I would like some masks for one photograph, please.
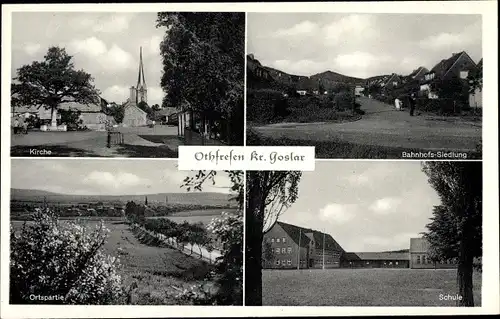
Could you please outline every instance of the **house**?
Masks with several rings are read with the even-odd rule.
[[[263,268],[289,268],[293,269],[300,268],[336,268],[340,267],[340,260],[343,250],[339,244],[335,241],[331,235],[307,228],[301,227],[278,221],[269,231],[264,234],[263,263]]]
[[[428,241],[424,238],[410,238],[410,243],[409,260],[410,258],[409,268],[416,269],[425,269],[448,268],[454,268],[457,266],[455,260],[449,260],[438,262],[432,261],[429,256],[429,250],[430,246]]]
[[[387,92],[387,91],[392,90],[397,88],[402,84],[402,80],[400,76],[394,73],[386,79],[382,84],[383,90]]]
[[[80,120],[82,121],[81,126],[87,127],[89,129],[98,131],[105,130],[108,117],[106,113],[107,109],[106,110],[107,101],[100,97],[97,102],[93,103],[85,104],[74,102],[64,102],[59,105],[58,110],[67,110],[76,111],[80,112]],[[34,117],[40,120],[42,125],[48,125],[51,123],[52,115],[52,111],[44,107],[28,106],[21,106],[17,107],[12,107],[12,117],[22,118],[24,120]],[[58,111],[56,115],[56,121],[63,125],[68,123],[61,123],[61,113]]]
[[[419,81],[423,80],[425,76],[425,74],[429,72],[429,70],[422,66],[420,66],[407,76],[408,78],[409,79]]]
[[[136,103],[131,102],[130,98],[124,105],[124,115],[122,125],[126,127],[130,127],[147,126],[147,114],[145,111],[138,107]]]
[[[158,111],[157,115],[162,123],[169,124],[177,124],[178,122],[178,115],[177,117],[178,110],[174,107],[165,107]]]
[[[476,87],[473,92],[472,91],[469,95],[469,103],[470,107],[477,108],[482,108],[482,87]],[[480,71],[482,75],[483,62],[483,58],[478,62],[477,67],[479,72]]]
[[[394,252],[348,252],[343,255],[341,265],[344,268],[409,268],[409,253],[407,249],[406,251]]]
[[[420,87],[420,91],[424,93],[428,98],[433,99],[439,98],[438,94],[432,89],[432,84],[438,81],[449,80],[454,78],[463,80],[467,79],[469,72],[477,70],[477,66],[476,64],[465,51],[457,53],[453,53],[450,58],[442,60],[433,67],[430,71],[425,74]]]

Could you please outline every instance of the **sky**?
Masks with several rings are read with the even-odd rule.
[[[69,54],[74,56],[75,69],[83,69],[94,77],[94,84],[102,92],[101,96],[110,102],[123,103],[129,96],[129,88],[136,85],[138,76],[140,47],[143,46],[143,59],[146,84],[148,88],[148,105],[161,104],[163,93],[160,87],[160,83],[162,68],[159,46],[166,32],[165,28],[155,28],[156,13],[152,12],[142,13],[89,13],[67,12],[15,12],[12,16],[12,77],[15,77],[16,70],[23,65],[42,60],[50,46],[63,46]]]
[[[397,14],[295,13],[249,13],[247,17],[247,53],[252,54],[264,65],[274,67],[288,73],[308,76],[328,70],[351,76],[365,78],[372,76],[395,73],[407,75],[420,66],[430,69],[441,60],[450,57],[455,52],[466,51],[477,64],[482,57],[482,15]]]
[[[426,230],[425,225],[429,223],[433,206],[441,204],[438,195],[427,182],[427,177],[421,170],[421,162],[413,161],[317,161],[315,171],[303,173],[299,186],[298,200],[279,217],[280,221],[324,232],[331,235],[347,252],[372,252],[405,249],[409,249],[410,237],[421,237],[420,233]]]
[[[93,159],[13,159],[11,170],[11,188],[30,189],[42,190],[64,194],[83,195],[135,195],[161,193],[179,193],[186,192],[185,188],[180,188],[184,179],[188,176],[194,176],[197,172],[179,171],[177,167],[177,161],[167,160],[122,160],[109,159],[105,160]],[[214,186],[211,182],[204,183],[203,192],[216,192],[229,194],[230,180],[225,173],[221,172],[216,175]]]

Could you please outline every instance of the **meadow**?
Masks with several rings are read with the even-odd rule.
[[[456,279],[456,270],[445,269],[339,269],[315,270],[263,270],[263,305],[268,306],[427,306],[452,307],[456,305],[455,301],[440,300],[440,295],[450,295],[454,296],[457,292]],[[481,273],[474,273],[474,298],[476,307],[481,305]]]
[[[104,220],[104,224],[110,231],[107,241],[103,248],[105,253],[119,258],[121,266],[119,272],[122,277],[123,287],[129,292],[128,303],[138,305],[178,305],[183,303],[175,297],[182,291],[196,284],[204,283],[207,290],[213,289],[212,283],[202,280],[212,267],[202,260],[195,257],[188,256],[175,249],[150,245],[141,240],[131,230],[129,226],[121,221],[113,220]],[[84,219],[83,223],[87,226],[93,227],[98,225],[98,221]],[[20,229],[24,223],[19,221],[12,221],[13,229]]]
[[[211,222],[213,218],[221,216],[222,212],[234,213],[237,209],[207,209],[203,210],[185,211],[175,213],[167,216],[163,216],[147,217],[152,219],[165,218],[177,223],[182,223],[185,221],[191,224],[201,223],[206,226]]]

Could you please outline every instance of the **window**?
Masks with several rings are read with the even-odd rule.
[[[289,254],[292,252],[292,248],[290,247],[289,248],[288,246],[287,251]]]
[[[278,244],[280,242],[280,238],[277,238],[276,241]]]
[[[462,79],[466,79],[468,76],[468,71],[466,70],[462,71],[460,71],[460,78]]]
[[[284,254],[286,253],[286,249],[284,246],[281,250],[281,253]]]
[[[280,261],[278,260],[276,260],[275,264],[278,265],[280,265]]]
[[[286,238],[284,236],[282,239],[283,244],[284,243],[286,243]]]
[[[393,83],[393,87],[394,85],[396,87],[398,84],[395,80]]]
[[[398,265],[398,262],[396,260],[395,265]]]
[[[282,262],[282,266],[285,266],[286,264],[286,260],[283,259]]]
[[[370,264],[367,260],[366,264],[369,265]]]
[[[276,248],[276,254],[280,254],[280,248]]]
[[[289,260],[291,259],[287,260],[287,265],[291,265],[291,260]]]
[[[416,263],[419,264],[420,264],[420,256],[416,256]]]
[[[389,265],[392,265],[394,263],[390,262],[389,261]]]
[[[271,238],[271,242],[274,243],[275,241],[275,239],[273,238]]]

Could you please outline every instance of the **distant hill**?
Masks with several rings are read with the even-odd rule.
[[[319,73],[311,76],[312,77],[309,77],[315,81],[320,81],[327,87],[333,84],[343,83],[357,85],[361,85],[365,83],[365,79],[363,79],[355,77],[347,76],[336,72],[330,71],[324,71],[326,72]]]
[[[146,194],[138,195],[71,195],[54,193],[41,190],[21,189],[11,188],[11,200],[18,201],[43,202],[44,198],[49,202],[68,203],[112,202],[117,202],[125,203],[128,201],[144,202],[146,195],[149,203],[165,203],[168,198],[168,203],[177,204],[186,204],[216,206],[222,205],[224,206],[229,204],[236,205],[235,201],[229,201],[232,195],[212,192],[167,193]]]
[[[247,56],[247,84],[249,88],[258,89],[265,88],[283,90],[290,88],[298,90],[314,90],[318,89],[320,83],[327,90],[328,90],[340,84],[362,85],[367,81],[364,79],[348,76],[332,71],[327,71],[309,76],[293,75],[275,68],[263,65],[251,54]],[[266,70],[270,77],[257,76],[257,70]]]

